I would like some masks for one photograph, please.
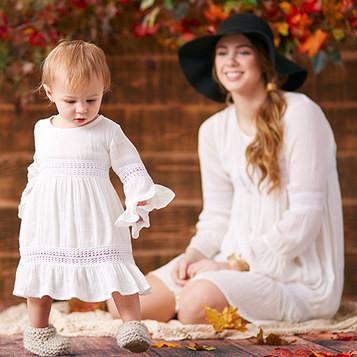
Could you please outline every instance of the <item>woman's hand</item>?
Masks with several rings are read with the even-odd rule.
[[[175,283],[179,284],[180,285],[184,285],[187,283],[190,278],[189,273],[188,275],[188,270],[191,265],[192,264],[206,258],[203,254],[196,250],[189,247],[186,251],[176,264],[171,272],[171,275]]]
[[[228,263],[215,261],[211,259],[203,259],[201,260],[193,263],[189,266],[187,271],[189,278],[193,278],[196,275],[203,272],[207,271],[211,271],[226,270],[231,269]]]

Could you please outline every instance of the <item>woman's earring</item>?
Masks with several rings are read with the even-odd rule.
[[[268,83],[266,88],[268,92],[275,91],[277,89],[277,85],[273,82],[270,82]]]

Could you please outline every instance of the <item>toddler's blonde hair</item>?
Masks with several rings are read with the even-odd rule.
[[[80,40],[74,40],[70,41],[66,40],[59,43],[47,56],[42,65],[42,78],[39,88],[41,89],[45,85],[51,88],[56,79],[57,73],[62,69],[65,71],[67,84],[71,89],[77,89],[86,85],[92,76],[94,75],[103,80],[104,88],[104,92],[108,91],[110,87],[111,78],[109,69],[104,51],[102,49],[91,43]]]

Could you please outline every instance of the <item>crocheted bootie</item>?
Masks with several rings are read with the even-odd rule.
[[[129,321],[120,326],[117,337],[117,342],[120,347],[124,348],[136,353],[143,352],[147,350],[150,346],[151,340],[148,329],[142,322],[138,321]]]
[[[47,327],[43,328],[35,328],[30,326],[26,326],[24,330],[23,336],[23,340],[24,348],[29,351],[37,355],[42,356],[50,357],[55,356],[66,354],[69,352],[70,346],[69,340],[67,338],[57,335],[56,329],[52,324]]]

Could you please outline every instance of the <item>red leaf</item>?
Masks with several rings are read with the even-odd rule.
[[[293,352],[288,349],[284,348],[274,348],[276,349],[272,350],[270,355],[262,356],[265,357],[293,357],[296,355]]]

